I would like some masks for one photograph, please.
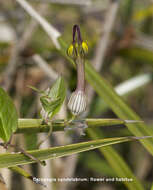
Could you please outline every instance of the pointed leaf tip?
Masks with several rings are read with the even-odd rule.
[[[150,138],[153,138],[153,136],[145,136],[137,137],[131,136],[130,139],[139,140]]]
[[[124,120],[125,123],[143,123],[145,121],[137,120]]]

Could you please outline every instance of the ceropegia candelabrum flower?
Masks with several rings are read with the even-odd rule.
[[[68,56],[69,56],[73,59],[76,64],[77,70],[77,85],[76,89],[72,94],[70,98],[68,103],[68,107],[72,113],[74,115],[78,115],[86,110],[87,102],[85,92],[85,73],[84,68],[85,60],[85,56],[88,52],[88,47],[87,43],[82,40],[80,30],[78,25],[74,25],[73,28],[73,39],[72,43],[69,47],[67,51]],[[76,32],[77,34],[77,41],[76,38]]]
[[[75,90],[77,91],[73,92],[70,98],[68,103],[68,107],[71,111],[73,115],[79,115],[81,113],[85,111],[87,103],[86,100],[86,96],[84,92],[82,91]]]

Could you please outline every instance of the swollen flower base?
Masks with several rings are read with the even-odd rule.
[[[80,91],[76,90],[77,91],[73,92],[68,103],[68,107],[71,111],[73,115],[78,115],[86,110],[87,103],[86,99],[86,95],[85,95],[84,91]]]

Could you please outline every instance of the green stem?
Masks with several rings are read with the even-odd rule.
[[[52,132],[53,126],[52,127],[52,122],[48,122],[49,128],[50,126],[49,131],[46,137],[44,137],[46,138],[42,140],[38,143],[38,147],[39,149],[40,145],[42,145],[50,136]]]
[[[42,119],[19,119],[18,122],[18,128],[16,132],[14,133],[36,133],[45,132],[49,132],[50,126],[46,124],[42,124]],[[129,120],[111,119],[97,119],[87,118],[89,119],[85,119],[85,121],[87,124],[89,128],[101,127],[108,126],[117,125],[121,125],[129,123],[141,122],[143,121],[133,121]],[[63,131],[67,124],[68,123],[63,120],[54,120],[52,123],[52,132]]]

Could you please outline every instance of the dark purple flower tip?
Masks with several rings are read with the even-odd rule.
[[[79,26],[75,24],[73,27],[73,44],[77,41],[75,39],[76,33],[77,31],[77,40],[78,44],[81,44],[82,43],[82,39],[80,30]]]

